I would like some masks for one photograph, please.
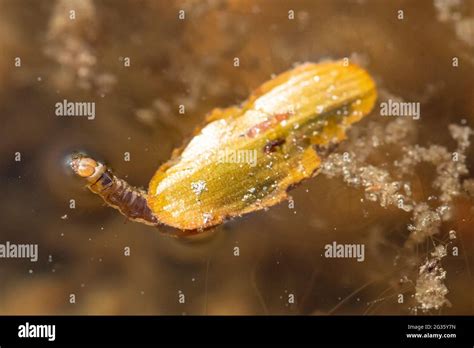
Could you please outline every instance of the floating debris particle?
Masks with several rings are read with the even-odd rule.
[[[439,229],[441,225],[441,218],[439,214],[435,211],[431,209],[427,203],[422,202],[416,205],[413,214],[412,220],[413,224],[408,227],[411,232],[408,242],[409,244],[414,242],[416,244],[423,242],[427,236],[431,236],[439,232]]]
[[[467,179],[463,181],[463,187],[464,191],[472,197],[474,197],[474,179]]]
[[[449,239],[452,240],[456,239],[457,238],[456,233],[456,231],[452,230],[450,231],[449,232]]]
[[[191,183],[191,188],[194,193],[199,196],[200,195],[201,195],[203,191],[207,191],[206,184],[206,182],[202,180],[199,180],[199,181]]]
[[[205,225],[212,221],[213,215],[210,213],[204,213],[203,216],[203,222]]]

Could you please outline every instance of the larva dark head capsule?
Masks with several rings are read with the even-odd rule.
[[[70,162],[70,165],[74,173],[80,177],[84,178],[90,183],[95,183],[106,170],[105,166],[101,163],[91,158],[81,154],[74,154]]]

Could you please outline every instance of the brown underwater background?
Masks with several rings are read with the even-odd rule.
[[[411,121],[416,131],[415,143],[425,146],[436,143],[452,150],[456,146],[447,129],[450,123],[474,125],[474,1],[285,1],[281,0],[151,1],[65,1],[0,0],[0,171],[0,242],[38,243],[39,261],[0,259],[0,314],[413,314],[415,306],[414,289],[418,268],[435,243],[446,242],[449,230],[456,230],[459,256],[448,255],[442,260],[450,305],[429,313],[473,315],[474,212],[472,195],[455,198],[453,219],[443,225],[441,232],[416,247],[411,264],[398,261],[407,254],[402,251],[411,215],[395,208],[385,208],[364,199],[363,191],[346,186],[342,180],[319,175],[292,190],[294,209],[285,202],[266,211],[257,212],[229,222],[201,238],[185,240],[169,238],[153,228],[128,221],[100,200],[67,170],[67,154],[80,149],[101,158],[132,184],[146,187],[155,170],[170,157],[172,150],[182,144],[212,108],[238,104],[263,82],[299,62],[350,57],[365,67],[377,82],[379,89],[405,100],[421,103],[421,119]],[[96,102],[96,118],[55,116],[55,104],[64,100]],[[365,260],[324,258],[324,245],[334,242],[365,245]],[[419,195],[428,197],[433,174],[429,167],[420,167],[415,174]],[[379,106],[353,129],[363,129],[371,122],[384,124],[390,121],[379,115]],[[468,148],[466,162],[471,174],[474,169],[474,152]],[[373,163],[382,167],[388,158],[381,156]],[[67,17],[73,8],[77,16],[73,22]],[[453,56],[459,59],[459,67],[452,67]],[[179,114],[179,105],[185,105],[186,114]],[[130,152],[131,161],[124,161],[124,153]],[[398,303],[398,294],[404,294],[404,303]],[[179,20],[180,9],[185,12],[185,20]],[[233,66],[235,56],[239,58],[240,67]],[[125,57],[130,57],[130,67],[124,66]],[[16,152],[21,153],[21,161],[14,161]],[[75,209],[70,209],[70,199],[75,199]],[[130,256],[123,255],[126,247],[130,247]],[[21,58],[21,66],[15,66],[16,57]],[[414,283],[399,281],[406,276]],[[294,19],[288,19],[290,10],[294,11]],[[287,301],[294,294],[294,304]]]

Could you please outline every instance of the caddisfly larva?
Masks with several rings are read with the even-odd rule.
[[[74,154],[70,163],[71,167],[76,174],[88,181],[88,188],[93,192],[101,196],[108,205],[118,210],[124,215],[132,220],[154,226],[158,225],[158,221],[147,204],[146,192],[140,189],[133,187],[123,180],[114,175],[105,165],[89,157],[79,154]]]
[[[306,63],[281,74],[257,88],[242,105],[221,109],[215,109],[209,114],[203,127],[196,131],[194,136],[186,146],[174,152],[171,160],[161,166],[150,181],[147,193],[132,187],[123,180],[118,178],[102,164],[88,157],[78,155],[70,162],[74,172],[88,181],[90,190],[98,194],[110,205],[132,220],[155,226],[163,224],[184,231],[199,231],[222,223],[227,219],[272,206],[287,198],[287,191],[302,181],[315,175],[321,163],[320,150],[330,151],[331,147],[344,140],[346,130],[372,110],[377,96],[375,83],[367,72],[354,64],[348,64],[342,60],[323,62],[318,64]]]

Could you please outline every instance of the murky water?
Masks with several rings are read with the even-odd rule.
[[[212,1],[27,1],[0,1],[0,115],[1,220],[0,243],[38,243],[39,261],[0,259],[0,314],[353,314],[408,314],[417,305],[412,297],[418,268],[435,243],[447,243],[449,230],[456,230],[457,240],[448,246],[448,256],[443,260],[450,303],[434,313],[473,314],[472,289],[473,251],[473,199],[466,196],[456,199],[454,219],[443,224],[441,232],[415,248],[412,262],[404,262],[403,247],[411,214],[364,200],[362,190],[348,187],[342,180],[321,175],[300,185],[293,193],[294,208],[287,203],[234,220],[197,239],[185,240],[171,239],[153,228],[127,221],[84,188],[83,183],[73,178],[66,164],[67,154],[80,149],[105,160],[119,175],[135,185],[146,187],[155,170],[170,157],[171,151],[182,144],[213,107],[237,104],[264,81],[300,62],[351,56],[376,78],[379,88],[405,100],[421,103],[421,118],[413,121],[417,133],[412,142],[425,146],[437,143],[452,150],[456,147],[447,128],[450,123],[474,125],[474,48],[473,35],[474,1],[435,3],[431,1],[248,1],[244,0]],[[332,259],[324,257],[325,245],[335,242],[365,245],[365,262],[352,259]],[[95,117],[57,117],[54,105],[62,100],[95,102]],[[417,188],[424,195],[431,193],[432,170],[421,166],[417,171]],[[386,124],[377,107],[372,114],[353,128],[355,133],[372,122]],[[472,174],[474,164],[473,149],[468,149],[466,163]],[[371,160],[380,166],[393,158],[380,154]],[[453,255],[452,246],[458,246],[460,255]],[[412,282],[399,282],[406,275]]]

